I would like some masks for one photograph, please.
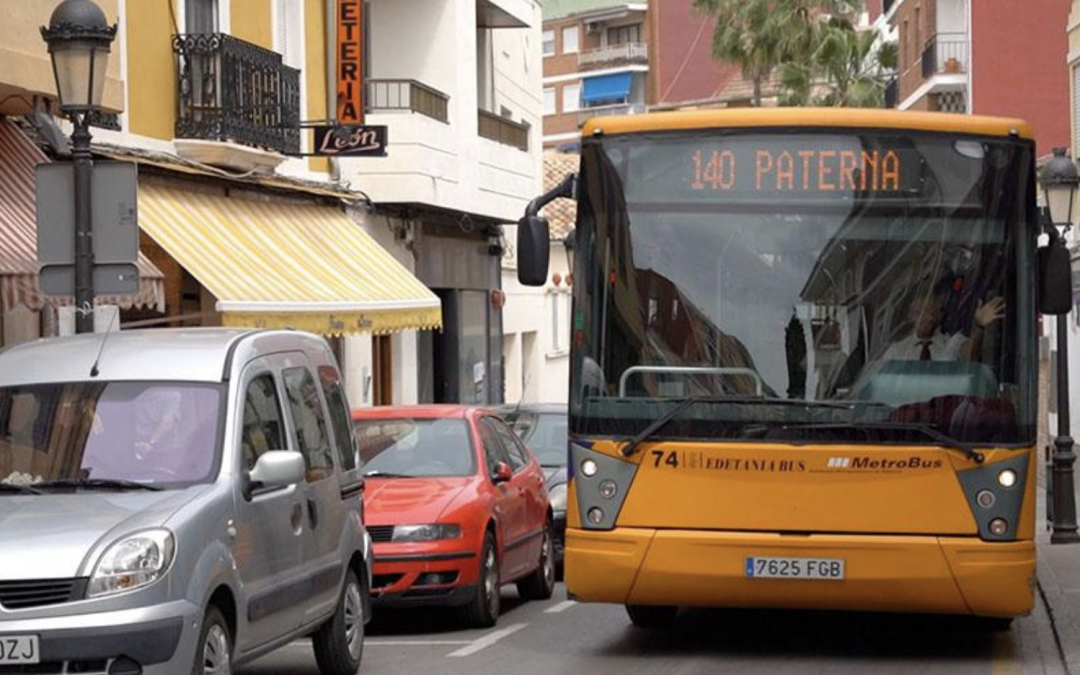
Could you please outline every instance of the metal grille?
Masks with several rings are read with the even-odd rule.
[[[82,598],[85,591],[86,579],[53,579],[44,580],[0,581],[0,605],[7,609],[23,609],[48,605],[59,604]]]
[[[962,114],[966,112],[966,105],[963,91],[953,91],[951,92],[943,92],[938,94],[937,105],[938,111],[943,112],[958,113]]]
[[[373,542],[390,542],[392,538],[394,526],[368,526],[367,530]]]
[[[179,113],[176,124],[176,137],[220,141],[229,141],[294,155],[300,150],[300,71],[284,65],[281,55],[226,34],[209,33],[177,35],[173,39],[173,50],[178,56],[179,78]]]

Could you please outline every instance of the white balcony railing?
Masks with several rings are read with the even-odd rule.
[[[614,63],[648,63],[648,45],[644,43],[624,43],[582,52],[579,56],[578,61],[579,67],[596,67],[602,65]]]
[[[583,108],[578,111],[579,123],[583,123],[590,118],[623,115],[643,114],[648,111],[646,105],[642,103],[634,103],[630,104],[623,104]]]

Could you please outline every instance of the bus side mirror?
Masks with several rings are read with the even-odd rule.
[[[542,286],[546,283],[548,272],[550,248],[550,238],[548,221],[543,217],[536,215],[528,215],[519,220],[517,236],[517,262],[518,280],[522,285],[531,286]]]
[[[1067,315],[1072,308],[1072,275],[1070,254],[1062,238],[1055,238],[1050,244],[1038,249],[1038,284],[1039,312],[1045,315]]]

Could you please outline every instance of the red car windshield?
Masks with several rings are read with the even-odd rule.
[[[435,419],[395,418],[394,419],[364,420],[356,422],[356,434],[359,442],[360,454],[366,476],[406,477],[461,477],[473,475],[478,471],[466,421],[459,419],[439,418]]]

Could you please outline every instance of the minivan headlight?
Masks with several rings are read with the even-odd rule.
[[[162,528],[140,532],[116,541],[106,551],[97,564],[91,578],[87,593],[88,597],[100,597],[133,590],[154,583],[166,573],[175,555],[175,540],[171,532]]]
[[[392,538],[392,542],[422,542],[447,539],[454,539],[460,537],[461,531],[459,525],[437,524],[426,524],[422,525],[399,525],[394,527]]]
[[[561,483],[550,490],[549,495],[549,499],[552,510],[556,512],[563,512],[567,510],[567,483]]]

